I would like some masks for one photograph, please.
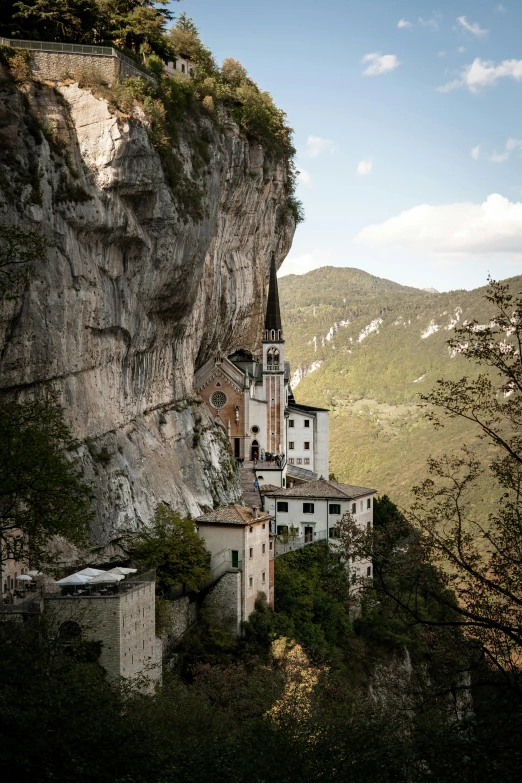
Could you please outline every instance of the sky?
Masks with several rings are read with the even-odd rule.
[[[286,113],[294,132],[299,177],[298,196],[304,204],[306,219],[296,230],[293,246],[278,274],[301,274],[325,265],[355,267],[403,284],[442,291],[486,285],[488,274],[497,280],[522,273],[522,1],[508,0],[502,4],[487,0],[430,2],[423,0],[268,0],[186,0],[171,5],[175,13],[185,11],[195,22],[219,64],[226,56],[240,60],[250,75]]]

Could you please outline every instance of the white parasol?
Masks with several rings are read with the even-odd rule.
[[[117,574],[125,576],[129,574],[136,573],[138,569],[130,568],[120,567],[116,567],[111,569],[107,572],[110,573]]]
[[[89,577],[94,577],[100,574],[104,573],[104,571],[102,570],[89,567],[88,567],[76,572],[77,574]]]
[[[89,585],[96,584],[100,584],[115,583],[120,581],[124,579],[124,575],[107,572],[102,572],[102,573],[94,577],[89,580]]]
[[[87,576],[75,573],[57,581],[56,584],[61,586],[76,585],[81,585],[85,584],[89,582],[91,578]]]

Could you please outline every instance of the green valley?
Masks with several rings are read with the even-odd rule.
[[[465,444],[483,452],[490,447],[476,438],[474,430],[463,421],[447,421],[442,429],[435,429],[428,420],[420,396],[432,389],[440,378],[455,380],[465,375],[475,379],[481,368],[466,360],[447,345],[456,325],[475,320],[480,324],[488,324],[493,308],[484,298],[487,288],[437,293],[406,287],[352,268],[325,267],[301,276],[291,275],[280,280],[280,293],[285,327],[286,355],[291,364],[293,389],[297,401],[330,408],[330,470],[342,481],[374,487],[382,494],[387,493],[406,508],[411,501],[410,487],[426,476],[426,459],[458,451]],[[492,492],[486,479],[476,503],[490,498]],[[522,287],[522,277],[509,280],[514,294]]]

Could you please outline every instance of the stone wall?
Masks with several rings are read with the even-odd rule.
[[[204,602],[204,604],[214,610],[216,618],[218,621],[230,626],[234,633],[239,634],[241,625],[241,580],[242,574],[238,571],[225,573],[210,591]]]
[[[115,80],[120,74],[120,61],[115,57],[59,52],[31,51],[31,70],[34,76],[41,81],[63,81],[67,78],[74,78],[80,71],[87,71],[95,73],[109,83]],[[121,73],[123,79],[128,75],[137,75]]]
[[[189,596],[187,595],[168,602],[170,608],[172,619],[172,627],[170,633],[166,636],[161,638],[163,655],[167,654],[170,649],[176,644],[191,627],[197,623],[198,616],[197,611],[197,604],[194,599],[194,595]]]
[[[143,675],[154,681],[161,677],[161,646],[155,636],[155,584],[151,582],[138,585],[125,593],[104,596],[98,595],[64,597],[60,596],[47,596],[44,604],[46,613],[52,617],[57,626],[70,621],[78,623],[82,630],[83,639],[103,642],[99,661],[110,678],[124,677],[131,678]]]

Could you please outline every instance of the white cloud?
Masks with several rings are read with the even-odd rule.
[[[518,60],[512,59],[503,61],[497,65],[493,62],[475,58],[472,64],[464,67],[459,77],[444,85],[440,86],[437,90],[444,93],[460,87],[467,87],[471,92],[476,93],[482,88],[494,85],[500,78],[511,78],[517,81],[522,81],[522,60]]]
[[[372,159],[366,159],[360,161],[357,167],[357,175],[363,176],[371,174],[373,166],[373,162]]]
[[[330,254],[324,251],[309,253],[294,257],[287,257],[283,263],[278,273],[278,277],[281,277],[292,274],[301,275],[326,265]]]
[[[466,50],[467,49],[463,46],[459,46],[457,49],[457,52],[460,53],[464,53]]]
[[[438,52],[438,56],[442,58],[446,56],[447,52],[444,50]]]
[[[471,149],[471,156],[474,160],[478,160],[479,159],[480,151],[480,145],[478,145]]]
[[[297,178],[300,183],[308,187],[312,187],[312,179],[310,173],[305,169],[299,166],[298,167],[297,174]]]
[[[435,15],[431,19],[424,19],[421,17],[419,17],[418,22],[421,26],[430,28],[434,31],[439,31],[439,24]]]
[[[399,66],[400,64],[396,55],[381,55],[378,51],[364,56],[362,60],[363,63],[369,63],[369,64],[362,74],[369,76],[374,76],[383,74],[393,70]]]
[[[522,149],[522,139],[509,138],[506,142],[504,150],[500,154],[495,151],[491,154],[489,158],[490,162],[498,163],[502,163],[507,161],[513,151]]]
[[[498,13],[504,14],[508,12],[507,11],[506,7],[501,4],[498,4],[494,9],[495,12]]]
[[[410,29],[413,27],[412,23],[403,18],[397,23],[397,27],[400,29]]]
[[[488,35],[489,31],[481,28],[477,22],[471,23],[468,21],[466,16],[461,16],[457,18],[458,24],[467,31],[477,37],[484,37]]]
[[[306,148],[304,153],[307,157],[314,158],[318,157],[321,154],[326,151],[334,152],[334,145],[333,140],[312,135],[309,135],[307,141]]]
[[[476,204],[468,202],[437,206],[424,204],[402,212],[380,224],[367,226],[355,238],[356,243],[368,245],[394,245],[415,251],[423,251],[437,254],[456,255],[502,253],[520,256],[522,245],[522,203],[509,201],[506,197],[492,193],[483,204]]]

